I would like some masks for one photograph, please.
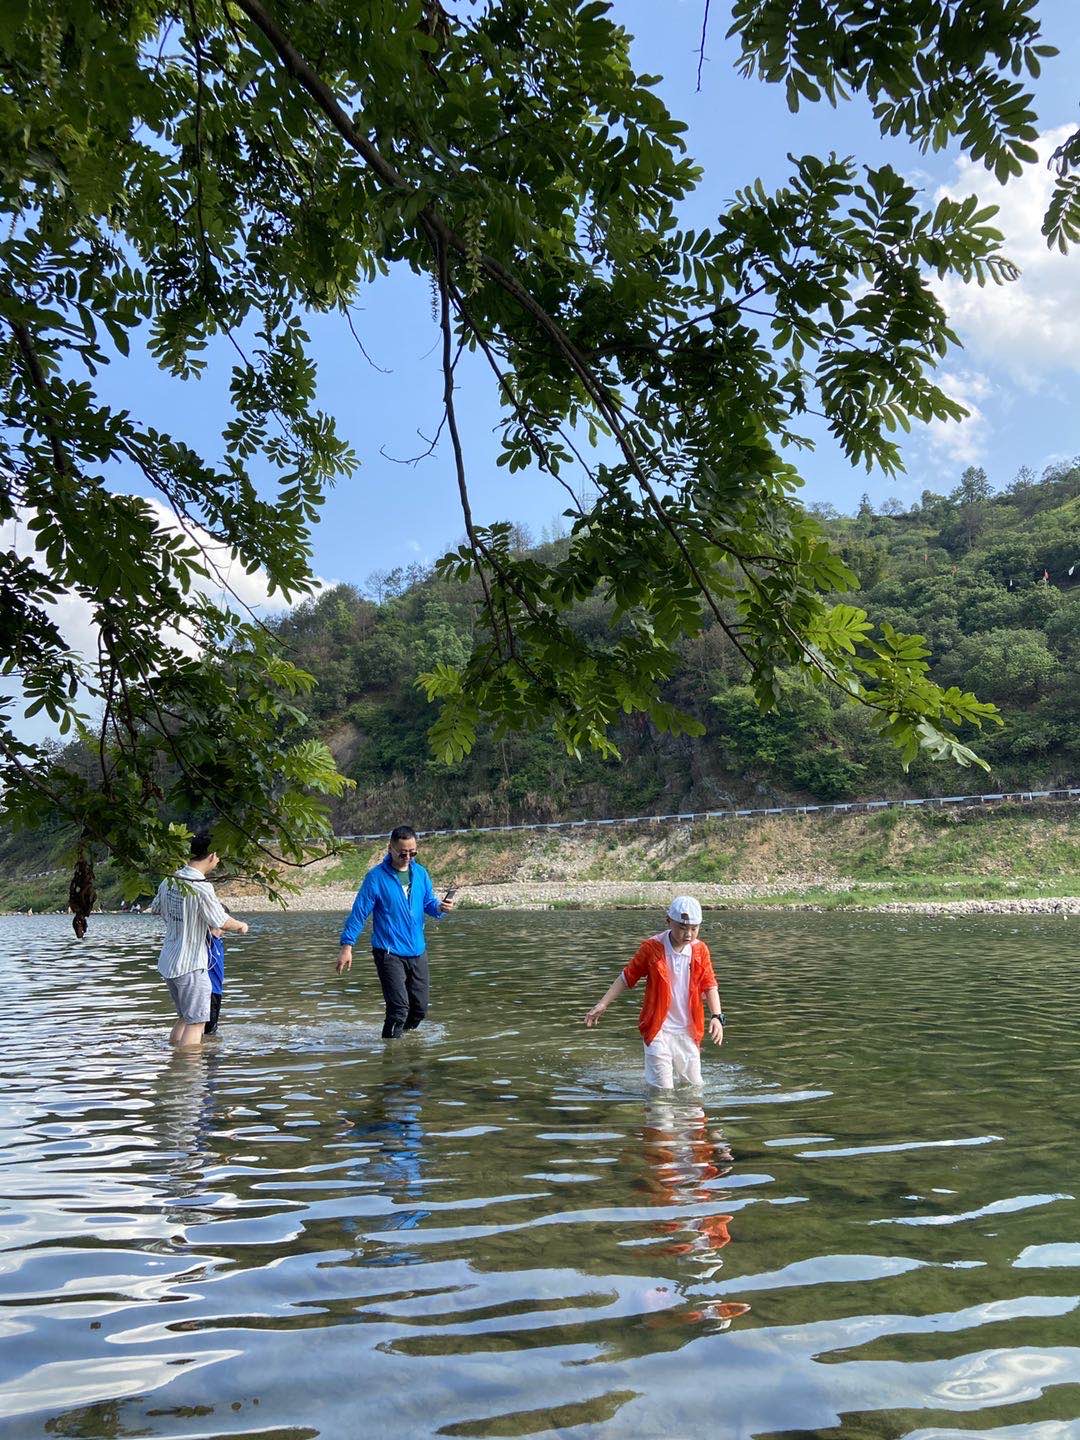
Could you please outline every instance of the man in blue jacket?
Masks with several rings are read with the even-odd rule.
[[[339,975],[351,969],[353,946],[372,914],[372,951],[386,1006],[383,1038],[399,1038],[404,1031],[416,1028],[427,1014],[429,995],[429,973],[424,934],[425,914],[437,918],[454,908],[450,894],[441,901],[435,897],[429,873],[416,859],[418,846],[415,830],[402,824],[391,832],[387,855],[366,874],[342,931],[336,969]]]

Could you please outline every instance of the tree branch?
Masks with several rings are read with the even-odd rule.
[[[483,590],[493,637],[501,657],[502,647],[499,635],[498,621],[487,577],[480,561],[489,557],[486,547],[482,546],[475,528],[467,486],[462,448],[457,423],[453,397],[454,385],[454,363],[451,358],[452,338],[449,311],[449,285],[446,264],[446,249],[442,241],[436,241],[436,248],[439,294],[439,321],[442,338],[442,365],[444,381],[444,411],[453,449],[459,496],[469,544],[478,562],[477,569]]]
[[[534,296],[498,261],[484,254],[472,261],[534,318],[566,361],[605,420],[660,523],[670,535],[707,606],[749,667],[751,660],[728,625],[700,570],[663,506],[624,428],[618,406],[575,345]],[[288,38],[256,0],[234,0],[276,49],[284,65],[316,102],[346,143],[363,157],[383,182],[398,192],[412,193],[403,178],[370,141],[360,134],[327,85],[299,53]],[[470,248],[428,204],[419,211],[417,219],[438,253],[452,249],[469,260]]]
[[[195,163],[196,209],[199,243],[200,284],[205,298],[208,292],[209,252],[203,210],[203,149],[202,118],[204,98],[204,85],[202,43],[194,0],[188,0],[188,10],[191,28],[191,40],[194,54],[196,78],[196,95],[194,120],[195,136]]]
[[[518,417],[542,468],[564,488],[570,496],[576,512],[584,518],[584,512],[577,496],[569,484],[556,474],[551,465],[547,448],[535,429],[498,363],[488,340],[474,320],[465,303],[464,297],[456,286],[451,285],[451,295],[461,319],[478,343],[510,405]]]
[[[48,393],[48,384],[36,352],[30,331],[22,324],[9,320],[12,331],[35,390],[40,393],[42,418],[53,455],[54,465],[59,475],[65,479],[71,476],[71,467],[62,445],[60,428],[55,416],[46,404],[45,399]]]
[[[710,0],[705,1],[697,70],[696,93],[701,93],[702,69],[705,57],[705,50],[709,20]]]
[[[361,353],[370,366],[381,374],[392,374],[391,370],[381,366],[369,355],[354,326],[351,311],[347,304],[342,303],[341,312],[345,317],[347,325],[354,340]]]

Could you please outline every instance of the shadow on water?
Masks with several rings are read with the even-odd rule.
[[[135,916],[100,918],[81,947],[59,917],[0,919],[5,1096],[0,1129],[0,1436],[311,1437],[519,1436],[950,1440],[1080,1440],[1080,1242],[1074,1149],[1080,1063],[1070,1019],[1078,998],[1076,928],[1060,921],[846,916],[706,916],[729,1024],[724,1050],[706,1049],[703,1091],[645,1094],[633,995],[615,1004],[594,1033],[580,1022],[644,931],[640,915],[468,913],[434,931],[432,1023],[394,1046],[383,1043],[375,972],[359,955],[351,977],[333,975],[333,917],[261,917],[248,938],[230,945],[220,1036],[197,1053],[169,1054],[167,996],[154,971],[154,922]]]

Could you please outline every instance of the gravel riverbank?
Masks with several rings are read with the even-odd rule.
[[[636,908],[661,911],[679,889],[695,894],[706,908],[736,907],[762,899],[789,897],[781,908],[816,910],[822,907],[816,902],[823,894],[838,895],[852,891],[854,883],[820,876],[779,876],[773,881],[755,884],[652,882],[517,882],[510,884],[466,884],[460,892],[466,907],[521,910],[561,908]],[[1080,896],[1003,899],[962,899],[943,901],[883,901],[879,904],[865,903],[865,893],[871,889],[890,890],[889,882],[858,882],[860,908],[886,912],[936,914],[1016,913],[1080,915]],[[287,908],[296,911],[348,913],[356,891],[314,887],[291,898]],[[230,908],[240,913],[268,911],[278,908],[262,897],[227,897]],[[804,901],[797,898],[800,892],[811,892]]]

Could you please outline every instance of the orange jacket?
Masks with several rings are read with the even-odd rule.
[[[646,983],[642,1008],[639,1018],[639,1029],[646,1045],[651,1044],[661,1029],[671,1004],[671,980],[662,937],[651,937],[643,942],[635,955],[622,972],[624,983],[632,989],[644,975]],[[701,1046],[705,1027],[703,997],[716,983],[709,950],[703,941],[692,941],[689,989],[690,1035]]]

